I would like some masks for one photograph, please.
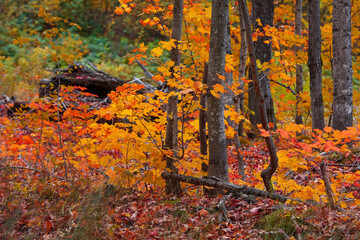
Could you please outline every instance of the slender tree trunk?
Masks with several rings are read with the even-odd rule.
[[[224,104],[222,100],[222,93],[220,99],[210,94],[208,97],[207,118],[208,122],[209,150],[209,167],[208,171],[210,176],[215,176],[228,182],[228,168],[224,118]],[[213,0],[212,3],[211,30],[210,41],[209,58],[208,81],[208,87],[210,90],[214,84],[223,84],[221,80],[218,76],[218,74],[224,76],[225,74],[225,55],[226,51],[225,42],[227,31],[226,25],[227,26],[229,15],[229,5],[228,0]]]
[[[246,71],[247,48],[246,45],[246,31],[244,21],[244,17],[243,12],[239,9],[240,26],[241,44],[240,53],[239,60],[240,58],[239,69],[239,76],[240,90],[244,91],[244,82],[241,78],[245,77]],[[234,143],[236,150],[238,162],[238,175],[242,176],[242,180],[245,180],[245,172],[244,159],[241,153],[241,144],[239,139],[239,135],[243,137],[243,121],[242,119],[238,126],[235,124],[235,129],[239,129],[239,133],[234,134]],[[234,97],[234,101],[235,111],[239,114],[243,114],[244,110],[244,94],[241,94]]]
[[[308,64],[310,75],[310,93],[311,101],[312,123],[312,129],[318,129],[323,130],[325,125],[324,116],[323,102],[322,89],[322,72],[321,49],[321,41],[320,18],[320,5],[319,0],[309,0],[309,45],[308,60]]]
[[[227,107],[234,106],[234,94],[232,90],[231,91],[231,87],[233,83],[233,72],[231,71],[229,72],[225,71],[225,88],[224,99],[225,97],[224,103]],[[232,55],[231,43],[230,22],[229,17],[228,19],[226,35],[225,43],[226,45],[226,55]],[[226,120],[229,127],[231,127],[235,130],[237,126],[235,122],[230,119],[230,117],[226,118]],[[228,147],[234,143],[234,139],[229,138],[228,137],[227,142]]]
[[[351,40],[351,0],[334,0],[333,3],[333,82],[334,86],[333,91],[333,128],[337,130],[343,130],[353,125],[353,94],[352,71],[352,58],[351,54],[352,49]]]
[[[242,80],[246,75],[246,65],[247,55],[246,32],[243,12],[239,9],[240,30],[241,40],[240,54],[239,75],[240,90],[244,91],[244,81]],[[239,97],[240,110],[243,115],[244,113],[244,94],[240,94]],[[243,126],[244,121],[242,120],[239,125],[239,136],[243,136],[244,135],[244,131]]]
[[[254,29],[260,29],[260,31],[264,32],[263,27],[267,25],[273,26],[274,6],[273,0],[253,0],[252,10],[253,18],[253,23]],[[259,84],[263,94],[266,114],[268,121],[274,124],[274,128],[276,128],[276,121],[274,111],[273,101],[270,88],[270,83],[267,74],[267,69],[266,71],[259,73]],[[271,52],[272,46],[271,41],[271,37],[265,36],[260,36],[254,44],[255,52],[256,59],[259,59],[261,63],[269,62],[271,58]],[[252,115],[250,117],[251,124],[255,126],[259,123],[261,123],[260,114],[258,107],[258,101],[255,89],[249,91],[249,109],[256,113]],[[260,19],[262,26],[258,24],[257,19]],[[254,83],[250,83],[249,88],[253,87]],[[265,42],[270,41],[270,44]]]
[[[207,146],[206,122],[206,110],[207,94],[206,92],[200,94],[200,109],[199,124],[200,144],[200,152],[202,156],[204,156],[208,155]],[[204,72],[204,74],[202,82],[205,86],[207,85],[208,65],[209,64],[205,63]],[[208,170],[208,165],[203,159],[202,166],[202,170],[205,172],[209,171]]]
[[[266,116],[265,103],[260,87],[259,82],[259,75],[255,55],[254,45],[252,39],[252,35],[247,6],[245,0],[240,0],[240,8],[243,13],[245,22],[246,32],[246,37],[252,73],[255,91],[257,96],[259,100],[258,105],[262,126],[265,130],[269,132],[269,136],[265,138],[269,152],[270,156],[270,164],[266,169],[261,172],[261,177],[262,177],[267,191],[273,192],[273,186],[271,180],[272,175],[274,174],[277,169],[278,165],[278,159],[276,151],[275,145],[271,136],[270,133],[269,123]]]
[[[164,147],[173,151],[173,156],[166,156],[166,166],[170,169],[175,173],[178,171],[174,165],[174,161],[177,157],[178,137],[178,99],[177,95],[170,97],[168,101],[167,112],[167,120],[166,135]],[[180,66],[181,58],[179,46],[179,42],[181,41],[182,31],[183,7],[183,0],[174,0],[173,17],[172,35],[172,39],[176,40],[175,47],[171,49],[171,54],[170,59],[175,63],[173,68],[171,69],[172,74],[171,78],[175,78],[175,70],[174,68]],[[180,184],[180,181],[170,179],[166,179],[166,193],[172,193],[176,195],[180,195],[182,191]],[[170,91],[176,92],[178,90],[171,86]]]
[[[295,123],[298,124],[302,124],[303,122],[303,117],[301,111],[300,113],[299,105],[302,100],[300,96],[300,95],[303,91],[303,70],[302,65],[298,64],[296,66],[296,90],[295,88],[296,96],[296,108]],[[295,22],[295,34],[301,37],[302,25],[301,21],[302,19],[302,0],[296,0]],[[298,46],[297,45],[295,49],[296,55],[298,55],[298,51],[300,51],[302,47]]]

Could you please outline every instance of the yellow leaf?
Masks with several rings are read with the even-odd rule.
[[[139,51],[142,52],[146,52],[148,48],[148,46],[147,48],[143,42],[140,44],[140,46]]]
[[[70,26],[74,26],[78,28],[80,31],[81,29],[81,28],[78,24],[74,23],[69,23]]]
[[[215,84],[213,87],[214,91],[220,93],[224,93],[225,91],[225,89],[223,85],[219,84]]]
[[[215,97],[220,99],[220,95],[213,90],[210,90],[211,95],[213,95]]]
[[[160,57],[162,55],[163,51],[163,49],[159,47],[155,48],[151,50],[151,55],[156,57]]]

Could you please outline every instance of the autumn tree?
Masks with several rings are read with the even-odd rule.
[[[271,41],[271,37],[265,36],[265,32],[263,27],[267,25],[273,26],[274,6],[273,0],[252,0],[252,8],[253,26],[255,31],[257,28],[260,33],[257,39],[254,43],[255,53],[256,59],[260,60],[261,63],[269,62],[271,58],[271,52],[272,46]],[[270,88],[270,84],[267,70],[260,73],[259,83],[261,88],[265,103],[266,114],[269,122],[274,123],[275,125],[276,121],[274,111],[273,101]],[[255,126],[259,123],[261,123],[260,115],[258,107],[258,99],[254,89],[249,91],[249,109],[253,111],[255,115],[251,114],[250,119],[251,123]],[[255,84],[250,83],[248,88],[252,88]]]
[[[334,0],[333,3],[333,87],[333,121],[332,125],[334,129],[340,130],[344,130],[348,127],[353,125],[353,102],[352,61],[351,25],[351,0]]]
[[[240,7],[240,11],[242,11],[246,32],[246,38],[247,48],[249,56],[255,91],[258,99],[258,109],[262,126],[265,131],[265,138],[267,146],[269,151],[270,157],[270,164],[266,169],[261,172],[261,176],[264,182],[267,191],[272,192],[274,191],[273,185],[271,181],[272,176],[278,168],[278,157],[276,152],[276,148],[271,135],[270,136],[270,131],[268,119],[266,115],[265,99],[262,94],[259,81],[260,81],[260,76],[256,61],[255,54],[255,49],[254,44],[252,40],[252,36],[250,22],[250,18],[245,0],[239,0]]]
[[[225,135],[224,112],[224,104],[221,98],[223,94],[220,94],[220,98],[211,94],[208,97],[207,113],[209,146],[209,167],[208,171],[210,176],[215,176],[224,180],[229,181],[228,172],[227,152]],[[211,89],[217,84],[222,85],[222,81],[220,77],[225,75],[225,65],[226,45],[224,41],[227,35],[227,27],[229,15],[229,5],[228,0],[213,0],[212,3],[211,26],[209,56],[208,79],[208,88]]]
[[[178,134],[178,98],[177,93],[169,97],[167,108],[167,120],[166,135],[164,147],[167,149],[172,150],[172,156],[166,156],[166,166],[174,172],[178,172],[174,165],[174,160],[177,156]],[[171,54],[170,59],[174,62],[174,66],[171,69],[171,78],[175,79],[175,78],[179,76],[178,72],[181,61],[180,49],[179,47],[181,39],[182,33],[183,7],[183,0],[174,0],[173,16],[172,35],[172,39],[175,40],[175,46],[171,50]],[[170,179],[166,181],[166,192],[169,193],[180,194],[182,190],[181,191],[180,181]],[[170,87],[170,92],[173,93],[177,91],[176,87]]]
[[[324,116],[323,100],[322,89],[322,71],[321,48],[321,41],[320,18],[320,4],[319,0],[309,0],[309,37],[308,64],[310,75],[310,92],[311,102],[312,124],[312,129],[318,129],[323,130],[325,125]]]

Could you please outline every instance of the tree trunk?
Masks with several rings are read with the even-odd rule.
[[[206,122],[206,111],[207,93],[202,92],[200,95],[200,108],[199,125],[200,145],[200,152],[202,156],[204,156],[208,155],[207,147],[207,143]],[[209,64],[205,63],[204,72],[204,74],[202,82],[205,86],[207,85],[208,65]],[[207,173],[208,168],[208,164],[203,159],[202,166],[202,170]]]
[[[258,68],[256,62],[254,46],[252,39],[252,35],[247,6],[245,0],[240,0],[240,8],[243,13],[245,22],[246,32],[246,36],[249,56],[250,60],[252,75],[253,76],[254,88],[256,92],[257,98],[259,99],[258,103],[259,113],[263,129],[269,132],[269,136],[265,137],[270,156],[270,164],[266,169],[261,172],[261,177],[262,177],[267,191],[273,192],[273,186],[271,180],[272,175],[274,174],[278,166],[278,159],[274,142],[270,134],[269,124],[266,115],[265,105],[265,101],[262,95],[259,83],[259,77]]]
[[[239,67],[239,76],[240,90],[244,91],[244,82],[241,78],[245,77],[246,71],[247,48],[246,45],[246,33],[244,21],[244,17],[243,13],[239,8],[240,31],[241,45],[240,49],[240,53],[239,60],[240,58]],[[235,129],[237,129],[240,131],[234,135],[234,143],[236,150],[238,162],[238,175],[242,176],[242,180],[245,180],[245,172],[244,159],[241,153],[241,144],[239,139],[239,135],[243,137],[243,121],[242,119],[238,125],[235,124]],[[244,110],[244,94],[241,94],[234,97],[234,101],[235,111],[239,114],[243,114]]]
[[[229,106],[229,107],[234,105],[234,94],[232,90],[231,91],[231,87],[233,83],[233,72],[231,71],[229,72],[225,71],[225,91],[224,98],[225,98],[224,102],[225,106]],[[231,44],[230,22],[230,21],[228,17],[227,29],[226,34],[225,45],[226,43],[226,55],[232,55]],[[232,121],[229,116],[227,119],[226,117],[226,121],[229,127],[231,127],[235,129],[236,125],[234,121]],[[233,139],[229,138],[227,140],[227,145],[229,146],[233,144]]]
[[[300,96],[300,95],[303,91],[303,70],[302,65],[298,64],[296,66],[296,86],[295,90],[296,94],[296,106],[295,123],[298,124],[303,124],[303,119],[301,111],[300,113],[299,105],[302,100]],[[302,19],[302,0],[296,0],[295,22],[295,34],[301,37],[302,25],[301,21]],[[296,45],[295,49],[296,55],[298,55],[298,51],[300,51],[302,47]]]
[[[170,169],[177,174],[177,170],[178,171],[174,165],[174,161],[177,157],[178,137],[178,99],[177,95],[175,95],[170,97],[168,101],[167,112],[167,120],[166,135],[164,147],[166,149],[173,150],[173,156],[166,156],[166,167]],[[172,39],[176,40],[175,47],[171,49],[171,54],[170,59],[175,63],[173,68],[171,69],[172,74],[171,78],[175,78],[175,70],[174,68],[180,66],[181,60],[179,45],[181,40],[182,32],[183,8],[183,0],[174,0],[173,17],[172,35]],[[166,179],[166,193],[171,194],[180,195],[182,191],[180,184],[180,181],[172,179]],[[172,87],[168,90],[175,92],[178,90]]]
[[[312,129],[318,129],[323,130],[325,125],[324,116],[323,102],[322,89],[322,72],[321,49],[321,41],[320,18],[320,5],[319,0],[309,0],[309,43],[308,60],[308,64],[310,75],[310,93],[311,101],[312,123]]]
[[[215,176],[223,180],[229,181],[228,172],[227,152],[226,145],[224,118],[224,105],[222,99],[222,94],[220,95],[220,99],[209,93],[208,100],[207,115],[208,125],[209,147],[209,167],[208,171],[210,176]],[[219,75],[225,76],[225,56],[226,50],[225,43],[227,31],[226,25],[227,26],[229,15],[229,5],[228,0],[212,0],[211,32],[210,39],[209,59],[208,80],[208,87],[210,90],[214,84],[223,84],[221,79],[217,76]]]
[[[343,130],[353,125],[353,100],[352,65],[352,59],[351,52],[352,48],[351,41],[351,0],[334,0],[333,3],[333,82],[334,86],[333,91],[333,128],[337,130]]]
[[[260,29],[260,31],[264,32],[263,27],[267,25],[273,26],[274,7],[273,0],[253,0],[252,10],[253,18],[253,23],[254,29]],[[273,123],[275,129],[276,121],[274,111],[273,101],[270,88],[270,84],[269,80],[267,76],[267,70],[259,74],[259,83],[264,99],[265,109],[267,118],[269,122]],[[261,63],[269,62],[271,58],[271,50],[272,46],[271,41],[271,37],[265,36],[259,36],[256,42],[254,42],[255,53],[256,59],[259,59]],[[253,126],[255,126],[260,123],[261,123],[260,114],[258,107],[258,100],[255,89],[249,90],[249,109],[253,111],[256,114],[250,116],[250,120]],[[257,19],[260,19],[262,26],[258,25]],[[255,85],[253,83],[249,83],[249,89]],[[270,43],[266,43],[265,41],[270,41]]]
[[[241,38],[240,56],[239,73],[239,78],[240,88],[243,92],[244,90],[244,81],[240,78],[244,78],[246,75],[246,67],[247,53],[246,32],[243,12],[239,9],[240,30]],[[244,114],[244,94],[240,94],[239,97],[239,102],[240,106],[239,107],[242,114]],[[243,136],[244,135],[244,131],[243,126],[244,121],[242,120],[239,125],[239,136]]]

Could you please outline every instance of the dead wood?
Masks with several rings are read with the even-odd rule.
[[[122,80],[100,70],[93,64],[87,61],[83,63],[76,62],[66,68],[60,69],[54,69],[48,70],[55,74],[49,79],[42,79],[40,82],[39,96],[42,97],[47,96],[51,93],[56,91],[59,85],[70,86],[77,86],[86,87],[86,91],[96,95],[100,98],[104,99],[111,91],[115,91],[117,87],[121,86],[127,82]],[[139,92],[152,92],[157,88],[150,84],[143,81],[142,82],[143,78],[138,78],[134,77],[132,81],[128,82],[129,84],[134,83],[139,84],[144,86],[144,89]],[[142,64],[138,63],[143,70],[147,78],[154,76],[149,72],[146,69]]]
[[[323,162],[320,164],[320,168],[321,172],[325,187],[326,192],[328,199],[329,204],[331,208],[332,209],[336,209],[336,207],[333,196],[334,196],[333,192],[331,188],[331,184],[329,179],[327,175],[326,166],[325,162]]]
[[[282,202],[286,202],[290,198],[282,195],[261,190],[254,188],[249,187],[242,185],[238,185],[231,183],[223,181],[220,179],[208,178],[210,179],[204,178],[198,178],[190,176],[187,176],[179,174],[171,173],[165,171],[160,175],[165,179],[177,179],[182,182],[190,183],[190,184],[207,186],[225,190],[230,191],[236,193],[242,193],[248,195],[252,195],[257,197],[268,198]]]

